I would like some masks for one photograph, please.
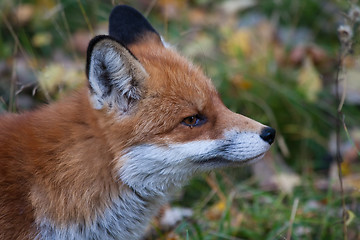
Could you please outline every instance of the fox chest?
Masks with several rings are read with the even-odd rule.
[[[38,235],[36,239],[47,240],[72,240],[91,239],[95,240],[99,239],[120,240],[139,239],[144,235],[147,226],[152,217],[157,213],[163,201],[151,202],[145,200],[136,194],[132,193],[124,197],[120,197],[112,202],[112,205],[97,215],[91,223],[85,223],[75,222],[60,226],[56,225],[48,219],[43,219],[38,221]]]

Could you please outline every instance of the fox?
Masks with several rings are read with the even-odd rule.
[[[275,130],[256,121],[231,111],[225,106],[210,79],[196,66],[177,52],[175,48],[167,43],[140,12],[130,6],[119,5],[113,8],[109,18],[109,34],[96,36],[89,42],[86,59],[87,84],[63,99],[31,111],[20,113],[8,113],[0,115],[0,239],[78,240],[83,239],[141,239],[149,223],[173,193],[182,187],[196,174],[226,167],[239,167],[261,159],[275,140]]]

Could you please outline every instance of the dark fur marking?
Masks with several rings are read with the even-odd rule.
[[[158,36],[160,41],[160,36],[143,15],[135,9],[131,7],[124,5],[119,5],[113,9],[110,15],[109,20],[109,35],[113,37],[125,45],[125,46],[129,44],[134,43],[148,32],[154,33]]]
[[[104,68],[101,66],[104,66],[104,63],[101,63],[100,69],[101,68],[101,73],[99,75],[99,81],[101,84],[105,89],[102,96],[103,97],[109,96],[111,93],[112,88],[113,86],[112,82],[111,75],[106,68],[103,70]]]

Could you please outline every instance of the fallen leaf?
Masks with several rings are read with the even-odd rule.
[[[40,32],[42,33],[37,33],[33,36],[32,41],[33,45],[36,47],[43,47],[51,44],[52,40],[52,35],[50,33],[44,32]]]
[[[345,169],[349,172],[344,172],[348,175],[342,177],[342,179],[343,187],[344,191],[355,193],[358,193],[360,189],[360,174],[356,173],[351,173],[353,174],[348,173],[352,170]],[[340,184],[338,172],[338,167],[336,162],[334,162],[331,166],[329,172],[329,182],[332,184],[330,185],[335,191],[340,191]],[[344,171],[343,166],[341,166],[341,170]],[[344,163],[340,164],[343,165],[343,164]]]
[[[305,57],[309,57],[316,66],[320,65],[329,60],[329,58],[324,50],[318,46],[314,45],[307,46],[302,45],[298,45],[291,50],[289,58],[290,64],[294,65],[298,65],[302,63],[307,58]]]
[[[29,22],[33,16],[34,14],[34,9],[33,5],[29,4],[21,4],[16,7],[14,14],[16,24],[22,26]]]
[[[164,239],[169,240],[180,240],[181,238],[179,235],[173,232],[169,232],[171,233],[166,234],[166,238]]]
[[[298,65],[302,63],[305,58],[306,54],[306,50],[304,46],[295,46],[291,51],[289,55],[289,58],[290,64],[294,65]]]
[[[352,223],[356,216],[351,210],[346,210],[347,214],[347,219],[345,223],[348,227],[351,223]]]
[[[190,218],[193,214],[193,212],[191,209],[187,208],[174,207],[166,208],[160,220],[160,227],[164,229],[168,229],[173,227],[178,223],[184,219],[186,218]]]
[[[66,67],[60,64],[50,64],[41,71],[40,72],[38,78],[38,82],[40,87],[45,93],[50,94],[57,95],[60,89],[74,89],[83,82],[85,81],[84,75],[81,69]]]
[[[271,178],[271,181],[275,183],[279,190],[287,194],[291,194],[296,186],[299,186],[301,182],[300,179],[300,178],[297,174],[293,173],[278,173]]]
[[[221,200],[220,201],[216,203],[208,209],[205,213],[205,215],[208,219],[213,221],[218,220],[220,219],[223,213],[226,209],[226,202]]]
[[[235,57],[242,55],[246,57],[251,55],[252,51],[252,45],[251,47],[252,41],[252,33],[250,29],[244,28],[240,28],[242,29],[239,29],[230,37],[227,40],[223,45],[223,48],[224,52],[230,56]]]
[[[329,58],[325,51],[320,47],[315,45],[313,45],[308,47],[307,51],[315,65],[320,65],[325,62],[329,60]]]
[[[235,86],[236,87],[239,89],[244,90],[248,90],[252,87],[253,83],[252,85],[251,81],[244,79],[243,75],[239,74],[236,74],[235,76],[230,79],[230,80]]]
[[[267,190],[275,190],[290,194],[292,193],[293,189],[301,183],[299,175],[294,172],[285,162],[280,155],[272,155],[271,153],[267,153],[262,161],[259,161],[252,165],[252,169],[255,177],[258,182],[260,187]]]

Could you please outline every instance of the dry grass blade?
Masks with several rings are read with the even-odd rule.
[[[85,20],[89,30],[92,36],[95,36],[95,34],[90,22],[89,18],[88,18],[85,10],[80,0],[77,1],[83,16]]]
[[[213,172],[208,176],[206,177],[206,181],[209,185],[216,193],[220,199],[221,201],[226,202],[226,198],[227,199],[223,192],[221,190],[215,176],[214,172]]]
[[[32,59],[33,63],[31,63],[31,62],[28,55],[24,49],[24,48],[20,42],[19,38],[18,37],[10,23],[6,17],[2,12],[0,12],[1,16],[2,19],[6,27],[9,31],[14,40],[17,47],[26,60],[28,64],[31,68],[35,75],[36,75],[37,72],[33,66],[33,65],[38,66],[37,61],[36,59]]]
[[[289,223],[289,228],[288,230],[286,239],[291,239],[292,232],[294,220],[295,220],[296,214],[298,207],[299,202],[299,198],[295,198],[294,202],[293,203],[291,215]]]
[[[343,224],[344,240],[347,240],[347,227],[345,223],[346,221],[346,214],[347,210],[346,209],[344,193],[343,184],[342,174],[341,170],[342,158],[340,150],[341,141],[340,130],[342,118],[343,115],[341,109],[341,108],[337,107],[341,105],[341,100],[339,92],[339,77],[342,67],[342,59],[341,57],[342,53],[340,53],[338,64],[338,68],[336,77],[335,82],[335,88],[336,94],[335,92],[337,110],[336,125],[336,161],[338,168],[338,173],[339,181],[340,185],[341,197],[343,212]]]

